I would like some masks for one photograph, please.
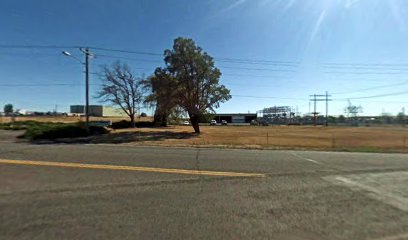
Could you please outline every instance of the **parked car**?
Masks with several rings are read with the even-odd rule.
[[[223,125],[227,125],[229,123],[225,120],[222,120],[221,123]]]
[[[211,120],[210,123],[210,125],[217,125],[217,121],[215,120]]]
[[[181,124],[186,125],[190,125],[189,121],[185,121]]]

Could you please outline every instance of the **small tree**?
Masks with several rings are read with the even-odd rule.
[[[345,123],[346,119],[344,115],[339,115],[338,120],[339,123]]]
[[[192,125],[196,133],[200,133],[199,120],[202,115],[208,112],[214,112],[214,108],[218,108],[220,103],[227,101],[231,98],[230,91],[223,85],[218,84],[221,73],[219,69],[214,66],[213,58],[196,45],[192,39],[178,38],[174,40],[173,49],[164,51],[164,60],[166,64],[166,68],[157,68],[155,72],[154,78],[159,79],[164,85],[169,87],[163,90],[163,85],[158,85],[159,92],[164,92],[166,97],[172,100],[170,105],[182,107],[188,114]],[[165,110],[169,110],[167,107]]]
[[[131,71],[128,65],[122,64],[118,61],[110,67],[106,65],[102,67],[102,72],[101,77],[103,82],[102,85],[102,90],[99,92],[97,97],[101,99],[104,102],[108,102],[114,105],[118,106],[130,117],[131,127],[135,127],[135,117],[137,106],[143,102],[143,96],[142,79],[135,76]]]
[[[404,127],[406,123],[406,117],[404,112],[399,112],[396,118],[396,119],[398,123],[403,125]]]
[[[4,107],[4,112],[6,116],[7,116],[11,115],[14,111],[13,106],[12,104],[6,104]]]

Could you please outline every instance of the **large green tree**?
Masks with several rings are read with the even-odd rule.
[[[196,45],[193,40],[179,37],[174,40],[173,48],[164,51],[164,61],[167,67],[161,68],[157,68],[152,79],[160,82],[155,90],[163,95],[166,101],[156,101],[161,104],[167,103],[171,106],[180,106],[188,113],[191,123],[196,133],[200,133],[199,122],[200,117],[208,112],[214,112],[214,109],[219,107],[219,104],[229,100],[231,97],[229,89],[219,83],[221,73],[219,69],[215,67],[213,58]],[[168,106],[163,108],[169,110]]]

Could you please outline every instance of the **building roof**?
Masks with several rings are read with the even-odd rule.
[[[257,114],[255,113],[218,113],[214,114],[214,116],[257,116]]]

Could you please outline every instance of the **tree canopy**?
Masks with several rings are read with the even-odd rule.
[[[200,116],[209,112],[214,112],[214,109],[219,107],[219,104],[229,100],[231,97],[229,89],[219,83],[221,73],[219,69],[215,67],[213,58],[196,45],[193,40],[179,37],[174,40],[173,48],[164,51],[164,57],[165,67],[156,69],[154,74],[150,79],[150,84],[153,93],[152,97],[157,103],[157,109],[165,115],[171,112],[165,112],[176,106],[182,107],[188,114],[193,127],[196,133],[200,133],[199,124]]]
[[[9,115],[13,113],[14,112],[13,105],[11,104],[7,104],[5,105],[3,110],[4,110],[5,115]]]

